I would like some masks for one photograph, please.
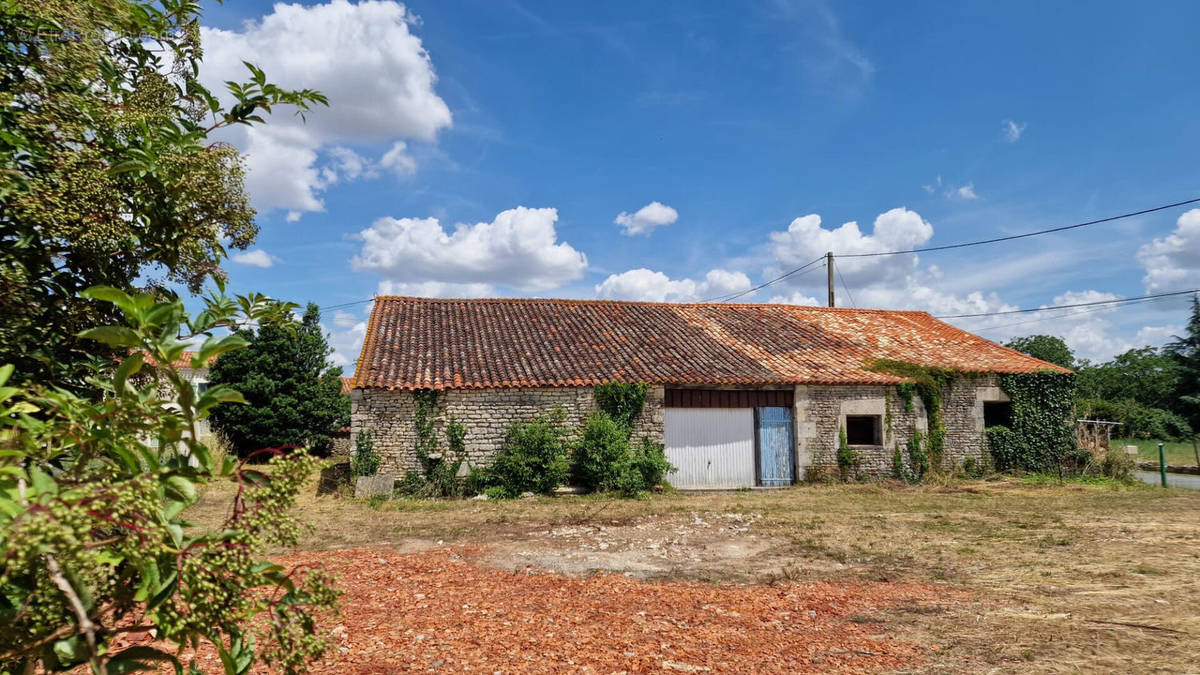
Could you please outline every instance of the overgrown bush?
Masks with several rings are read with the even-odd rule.
[[[487,470],[487,482],[489,487],[502,487],[510,496],[517,496],[525,492],[549,494],[565,480],[568,468],[566,430],[563,424],[565,413],[560,409],[549,415],[541,416],[533,421],[513,424],[507,433],[503,446],[497,454],[493,463]]]
[[[374,448],[373,437],[371,430],[362,430],[355,436],[355,450],[351,460],[351,474],[356,477],[363,476],[373,476],[377,474],[382,458]]]
[[[577,484],[591,490],[620,492],[623,496],[635,496],[661,483],[666,474],[675,469],[666,460],[663,445],[644,437],[636,447],[631,444],[628,429],[605,412],[599,411],[588,417],[574,452],[573,476]]]
[[[1101,462],[1101,470],[1105,476],[1123,482],[1130,481],[1135,466],[1133,457],[1125,453],[1123,448],[1119,446],[1111,446],[1107,450]]]
[[[598,411],[588,417],[574,451],[573,476],[577,484],[590,490],[615,490],[623,473],[630,469],[630,449],[628,428],[624,426],[606,412]]]
[[[669,463],[665,456],[665,450],[663,444],[655,442],[647,437],[643,437],[641,443],[633,451],[633,464],[642,476],[644,487],[648,489],[666,483],[665,478],[669,473],[675,470],[674,466]]]

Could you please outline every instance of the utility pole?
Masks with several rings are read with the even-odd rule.
[[[834,264],[834,256],[832,251],[826,253],[827,280],[828,296],[828,307],[835,307]]]

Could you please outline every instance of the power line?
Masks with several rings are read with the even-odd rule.
[[[969,242],[917,249],[864,253],[835,255],[834,258],[856,258],[911,254],[934,251],[949,250],[1027,238],[1051,233],[1060,232],[1166,210],[1200,202],[1200,197],[1094,220],[1032,232]],[[726,302],[772,285],[801,271],[822,259],[819,258],[781,276],[739,293],[702,300],[699,302]]]
[[[1086,302],[1046,307],[966,314],[948,315],[940,315],[933,317],[940,319],[969,318],[1006,315],[1026,313],[1049,311],[1092,306],[1131,303],[1148,300],[1196,293],[1200,293],[1200,289],[1193,289],[1189,290],[1178,291],[1126,298]]]
[[[904,254],[910,254],[955,249],[1014,240],[1069,230],[1099,224],[1170,209],[1200,202],[1200,197],[1183,201],[1094,220],[1021,234],[976,241],[947,245],[914,249],[867,253],[843,254],[835,257],[852,258],[886,256]]]
[[[372,302],[377,298],[373,297],[368,299],[343,303],[329,306],[321,307],[322,310],[333,310]]]
[[[1097,306],[1083,309],[1065,314],[1040,317],[1017,322],[998,324],[980,328],[974,328],[969,331],[978,334],[1046,321],[1067,319],[1094,313],[1106,311],[1115,308],[1107,306]],[[1151,298],[1143,301],[1128,303],[1126,307],[1138,304],[1145,304],[1170,299],[1168,298]]]
[[[856,307],[856,303],[854,301],[850,290],[843,277],[839,267],[835,263],[834,268],[836,273],[845,291],[851,307]]]
[[[815,264],[824,260],[825,256],[823,255],[812,261],[761,284],[746,290],[722,296],[718,296],[701,300],[698,302],[726,302],[754,292],[784,279],[790,277],[799,273]]]

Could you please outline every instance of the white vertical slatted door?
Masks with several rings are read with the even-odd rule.
[[[666,477],[675,488],[686,489],[749,487],[755,485],[754,417],[752,408],[733,409],[717,408],[666,408],[665,413],[665,452],[668,460],[677,470]]]

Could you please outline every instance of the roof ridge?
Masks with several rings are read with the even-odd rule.
[[[460,298],[448,298],[398,295],[379,295],[374,298],[375,302],[398,301],[434,304],[493,304],[508,303],[531,304],[576,304],[581,305],[604,304],[681,307],[734,307],[769,308],[774,307],[794,309],[852,313],[861,312],[892,314],[925,315],[934,318],[926,310],[909,310],[874,308],[840,307],[829,307],[817,305],[802,305],[790,303],[732,302],[683,302],[585,298],[532,298],[510,297]]]

